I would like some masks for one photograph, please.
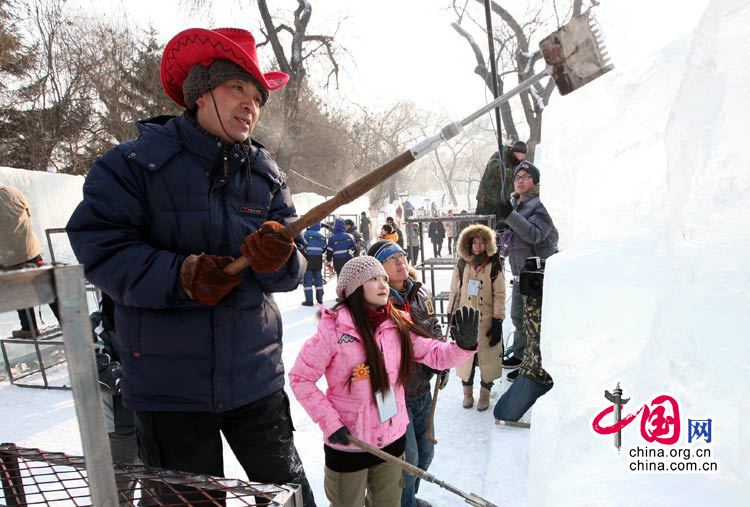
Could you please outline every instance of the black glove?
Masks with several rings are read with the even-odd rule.
[[[350,445],[349,436],[351,434],[349,430],[346,426],[342,426],[328,437],[329,442],[334,444],[345,445]]]
[[[446,369],[438,373],[436,382],[437,382],[440,390],[444,389],[446,386],[448,382],[449,378],[449,370]]]
[[[489,344],[490,347],[493,347],[502,341],[502,326],[503,320],[498,318],[492,318],[492,325],[486,336],[490,337]]]
[[[113,396],[117,396],[121,394],[121,381],[122,373],[120,363],[116,361],[112,361],[110,355],[104,352],[98,352],[95,354],[97,365],[100,388]]]
[[[476,350],[477,346],[478,332],[480,313],[477,309],[471,308],[467,306],[463,306],[454,313],[450,332],[451,336],[460,348],[467,350]]]
[[[504,221],[510,215],[513,210],[512,204],[508,203],[501,203],[496,209],[495,215],[498,221]]]

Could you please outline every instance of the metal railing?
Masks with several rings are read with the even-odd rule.
[[[197,505],[259,505],[283,507],[298,507],[302,505],[301,488],[296,485],[276,485],[213,477],[141,466],[113,464],[98,380],[82,267],[78,265],[42,267],[0,272],[0,313],[50,303],[57,300],[68,369],[79,427],[84,457],[68,456],[64,454],[16,447],[13,443],[0,445],[0,505],[73,505],[89,505],[99,507],[114,507],[120,505],[136,505],[136,497],[140,497],[139,505]],[[136,483],[141,487],[136,495]]]
[[[86,466],[91,498],[94,506],[113,507],[118,504],[110,449],[99,387],[84,285],[83,270],[80,265],[65,266],[32,268],[0,273],[0,312],[13,311],[17,309],[37,306],[57,301],[59,310],[64,344]]]

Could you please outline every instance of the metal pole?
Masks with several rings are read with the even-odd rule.
[[[492,88],[493,96],[496,100],[499,92],[498,87],[498,81],[495,55],[491,13],[490,0],[485,0],[484,3],[488,44],[489,57],[491,72]],[[495,116],[497,127],[497,138],[498,150],[502,155],[502,128],[499,104],[495,109]],[[503,174],[503,185],[504,183],[504,172]]]
[[[79,265],[56,267],[54,271],[54,278],[70,378],[79,425],[91,496],[93,505],[105,507],[114,507],[118,506],[113,464],[106,428],[94,357],[93,342],[84,287],[83,268]]]
[[[461,125],[465,126],[471,123],[483,115],[522,91],[528,88],[545,77],[551,75],[553,69],[551,66],[547,66],[544,70],[518,84],[516,87],[505,93],[468,116],[461,121]]]

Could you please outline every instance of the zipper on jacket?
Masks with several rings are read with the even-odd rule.
[[[228,178],[228,146],[226,143],[223,148],[223,159],[224,165],[223,163],[224,171],[224,178]]]

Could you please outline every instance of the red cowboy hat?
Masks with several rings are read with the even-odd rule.
[[[263,74],[258,65],[254,36],[248,31],[236,28],[222,28],[212,29],[192,28],[180,32],[167,43],[161,61],[160,75],[162,85],[168,96],[181,106],[186,107],[182,87],[191,67],[199,63],[208,67],[214,60],[221,59],[230,60],[244,69],[269,91],[280,89],[288,82],[289,76],[285,73],[276,71]]]

